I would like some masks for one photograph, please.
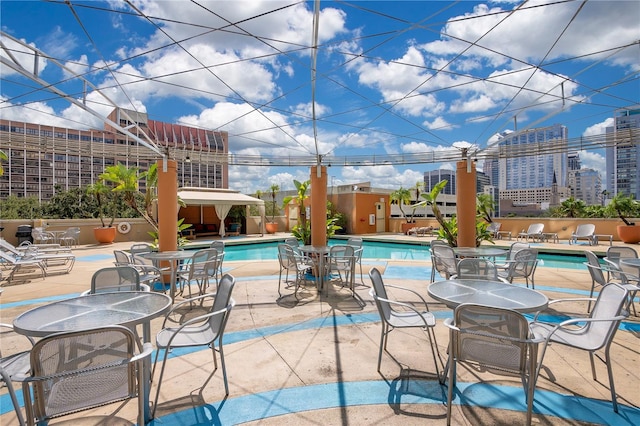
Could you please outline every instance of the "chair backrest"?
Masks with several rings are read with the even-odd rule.
[[[40,421],[103,405],[120,400],[135,398],[141,389],[137,383],[136,366],[126,361],[133,357],[136,346],[134,334],[128,329],[120,325],[74,332],[54,334],[44,338],[36,343],[31,352],[31,363],[32,375],[30,381],[34,396],[33,406],[27,403],[27,417]]]
[[[390,305],[386,300],[389,300],[384,284],[382,277],[378,269],[374,267],[370,270],[369,274],[372,284],[372,291],[374,294],[374,299],[380,316],[383,321],[388,322],[391,316],[392,309]]]
[[[97,270],[93,275],[91,281],[91,294],[106,292],[129,291],[141,291],[140,278],[138,270],[131,266],[116,266],[112,267],[108,267]]]
[[[225,249],[225,245],[224,241],[220,240],[215,240],[211,242],[210,247],[211,248],[215,249],[219,252],[217,253],[223,253]]]
[[[133,244],[130,248],[130,253],[133,255],[138,255],[152,252],[154,248],[150,245],[146,243],[135,243],[137,244]]]
[[[131,265],[132,261],[131,257],[125,252],[121,250],[115,250],[113,251],[115,259],[115,262],[114,262],[116,266],[126,266]]]
[[[501,223],[497,222],[491,222],[487,227],[487,231],[495,235],[500,229],[501,227]]]
[[[363,239],[360,237],[350,237],[347,241],[347,245],[353,247],[354,251],[354,255],[356,256],[356,261],[361,262],[363,251]]]
[[[232,297],[232,292],[235,285],[235,278],[229,274],[224,274],[220,280],[211,310],[211,312],[219,311],[228,306],[233,307],[235,303]],[[229,310],[224,316],[217,315],[210,317],[209,324],[212,330],[219,335],[223,333],[229,313]]]
[[[449,247],[449,245],[446,241],[438,239],[435,239],[430,241],[430,246],[432,247],[436,245],[441,245]]]
[[[581,224],[577,226],[575,231],[573,235],[576,237],[588,237],[592,236],[595,232],[595,225],[593,224]]]
[[[481,258],[463,258],[457,264],[457,278],[462,279],[479,279],[497,281],[498,277],[497,269],[494,263],[487,259]]]
[[[611,246],[607,249],[606,256],[607,258],[617,263],[619,262],[619,259],[638,258],[638,254],[635,249],[625,246]]]
[[[544,224],[542,223],[536,223],[530,225],[527,231],[527,234],[532,235],[537,235],[542,233],[544,229]]]
[[[515,258],[515,254],[519,251],[523,249],[527,249],[531,247],[529,243],[521,242],[515,242],[510,245],[510,247],[507,256],[507,260],[512,260]]]
[[[592,251],[586,250],[584,252],[587,259],[586,265],[588,269],[592,279],[592,281],[602,286],[606,286],[607,281],[602,270],[602,268],[597,256]]]
[[[208,248],[195,251],[189,263],[189,271],[190,279],[193,279],[197,277],[214,277],[218,268],[218,251],[214,248]]]
[[[452,275],[457,274],[457,262],[455,253],[453,249],[447,245],[439,244],[431,245],[432,263],[433,266],[441,275],[445,275],[447,279]]]
[[[354,247],[346,245],[335,245],[330,248],[330,259],[348,259],[354,257]]]
[[[451,329],[451,346],[454,355],[458,361],[470,362],[500,370],[524,374],[527,370],[527,363],[529,359],[530,331],[527,319],[521,314],[515,311],[473,304],[461,304],[454,311],[454,325],[458,330]]]
[[[530,248],[526,248],[518,251],[514,254],[513,260],[510,264],[509,271],[509,275],[516,275],[524,277],[529,277],[533,274],[537,265],[537,250]]]
[[[0,250],[0,259],[12,265],[17,265],[15,264],[19,263],[19,259],[14,255],[5,251]]]
[[[597,350],[608,344],[613,338],[620,322],[622,318],[616,320],[615,317],[626,316],[628,312],[624,311],[624,306],[628,296],[628,291],[623,287],[615,283],[611,283],[604,286],[601,290],[596,301],[593,309],[590,314],[590,318],[602,320],[598,321],[587,322],[583,333],[582,334],[584,339],[583,344],[593,350]]]
[[[299,246],[299,242],[297,238],[293,237],[287,237],[286,239],[285,237],[284,243],[292,247],[297,247]]]

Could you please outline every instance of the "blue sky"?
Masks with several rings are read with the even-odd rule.
[[[455,151],[454,143],[466,142],[481,151],[500,132],[559,123],[568,126],[570,138],[602,134],[617,109],[640,103],[640,1],[546,1],[510,2],[380,1],[320,2],[315,90],[311,73],[314,2],[273,1],[119,1],[52,2],[0,1],[0,22],[3,33],[34,46],[89,80],[120,106],[148,113],[150,119],[229,131],[231,153],[281,158],[317,154],[368,161],[374,156]],[[78,128],[102,128],[100,121],[4,66],[0,67],[0,118]],[[421,164],[331,167],[328,173],[334,185],[370,181],[374,186],[393,189],[413,186],[427,170],[452,167],[451,162]],[[291,190],[293,179],[307,180],[308,167],[230,166],[230,187],[247,193],[268,189],[272,182]],[[40,78],[79,98],[80,81],[44,60]],[[604,171],[603,151],[582,151],[583,166]],[[112,108],[91,90],[87,96],[88,106],[107,115]],[[3,35],[2,41],[9,50],[17,45]],[[314,95],[316,129],[311,118]]]

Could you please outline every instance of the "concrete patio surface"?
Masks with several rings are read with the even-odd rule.
[[[372,259],[364,258],[365,285],[356,286],[356,292],[364,306],[356,300],[348,289],[330,285],[328,294],[319,296],[313,286],[307,286],[295,299],[292,289],[286,289],[278,296],[278,260],[225,262],[223,269],[238,280],[232,295],[236,302],[227,326],[224,343],[230,393],[225,399],[221,370],[217,371],[206,387],[201,387],[213,369],[211,350],[173,351],[169,360],[153,425],[229,425],[233,424],[294,425],[446,424],[446,387],[438,384],[427,337],[422,331],[395,330],[389,335],[388,349],[392,356],[383,353],[380,375],[376,370],[381,325],[375,306],[369,295],[367,271],[374,266],[382,272],[385,282],[412,288],[426,297],[437,319],[436,334],[440,354],[446,359],[449,331],[442,323],[453,311],[427,297],[431,264],[427,261]],[[631,314],[616,335],[611,350],[620,413],[613,413],[606,369],[603,363],[596,360],[597,381],[592,380],[588,353],[555,344],[548,348],[535,394],[533,425],[640,425],[640,319]],[[519,425],[525,422],[525,397],[519,377],[498,376],[488,372],[458,368],[458,393],[454,403],[452,425]],[[132,243],[117,243],[109,245],[88,245],[74,248],[77,260],[71,273],[14,285],[5,285],[0,300],[0,323],[11,323],[16,316],[29,309],[60,298],[74,296],[89,288],[91,275],[99,268],[113,265],[113,249],[128,249]],[[538,267],[535,276],[536,287],[551,299],[587,296],[592,282],[586,268],[570,269]],[[98,425],[128,425],[136,423],[136,403],[130,400],[60,418],[51,424]],[[7,426],[18,424],[5,388],[0,389],[0,424]],[[608,246],[537,244],[539,249],[575,252],[590,248],[601,255]],[[1,341],[3,355],[26,348],[24,336],[15,336]],[[561,313],[586,314],[586,305],[572,303]],[[375,239],[415,241],[417,237],[386,235]],[[152,336],[160,329],[162,319],[155,319],[152,323]],[[156,395],[156,382],[151,387],[151,400]],[[497,245],[507,246],[512,241],[496,241]],[[254,237],[260,243],[270,238]]]

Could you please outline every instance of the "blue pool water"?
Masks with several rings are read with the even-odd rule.
[[[425,261],[430,260],[430,251],[428,246],[410,244],[364,241],[363,260],[372,259],[409,260]],[[225,261],[277,260],[277,248],[278,242],[270,242],[268,243],[255,243],[240,245],[226,245],[225,250]],[[561,268],[586,270],[584,263],[587,259],[582,256],[569,256],[561,255],[539,254],[539,267]],[[345,240],[330,240],[328,245],[345,244]]]

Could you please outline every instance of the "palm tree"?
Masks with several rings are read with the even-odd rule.
[[[410,190],[402,187],[394,191],[390,195],[390,200],[393,202],[397,202],[404,219],[409,223],[409,220],[406,215],[402,207],[404,205],[411,205],[411,194]]]
[[[272,199],[273,204],[272,207],[272,223],[275,222],[275,217],[277,209],[276,202],[276,196],[279,190],[279,186],[276,184],[272,184],[270,188],[270,192]]]
[[[580,199],[575,199],[574,197],[570,197],[560,203],[559,208],[559,212],[562,216],[571,218],[582,217],[584,216],[584,212],[586,207],[586,203]]]
[[[477,194],[477,213],[484,218],[485,222],[492,223],[491,215],[495,210],[495,204],[492,197],[488,194]]]
[[[425,204],[420,201],[420,191],[424,186],[424,181],[417,181],[414,187],[413,188],[415,191],[415,201],[412,205],[412,209],[410,221],[412,223],[414,222],[414,218],[415,212],[417,208],[424,205]]]
[[[140,172],[138,167],[128,167],[121,163],[115,165],[106,167],[104,172],[99,177],[100,181],[111,183],[113,186],[112,191],[121,194],[126,204],[136,211],[142,217],[157,231],[158,229],[158,224],[151,214],[151,207],[155,198],[154,189],[157,185],[157,165],[153,163],[148,172]],[[137,200],[137,195],[140,194],[139,187],[139,181],[147,177],[147,193],[144,194],[145,206],[141,207]]]
[[[443,217],[437,204],[437,197],[448,182],[445,178],[436,184],[429,193],[423,193],[422,196],[427,204],[427,205],[431,206],[433,214],[440,225],[440,229],[439,233],[446,239],[450,246],[455,247],[457,246],[457,222],[455,216],[448,221]]]

